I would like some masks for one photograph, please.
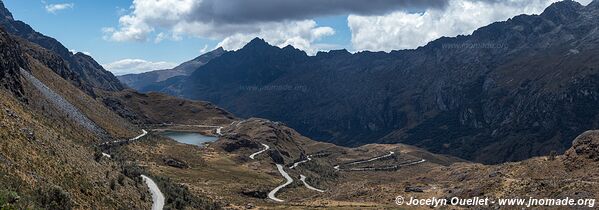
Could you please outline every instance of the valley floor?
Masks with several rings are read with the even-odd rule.
[[[477,197],[503,198],[525,196],[539,197],[562,196],[595,198],[599,191],[599,185],[587,168],[571,169],[568,156],[541,157],[519,162],[496,165],[477,164],[446,156],[432,154],[414,147],[403,145],[368,145],[357,148],[346,148],[310,140],[285,127],[266,120],[251,119],[239,124],[223,125],[221,137],[218,141],[202,147],[181,144],[165,138],[151,135],[151,140],[139,142],[125,146],[118,152],[129,154],[154,175],[171,178],[174,182],[187,186],[192,194],[206,196],[227,208],[238,209],[249,207],[298,209],[311,208],[394,208],[396,196],[423,198],[457,197],[464,198]],[[163,160],[168,158],[184,162],[189,167],[179,168],[166,165]]]

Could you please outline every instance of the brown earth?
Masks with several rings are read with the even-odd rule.
[[[599,193],[597,173],[593,171],[597,162],[593,158],[595,140],[591,141],[579,139],[599,139],[595,132],[588,132],[577,139],[565,155],[539,157],[519,162],[491,165],[472,163],[448,156],[436,155],[412,146],[371,144],[356,148],[347,148],[310,140],[282,124],[260,119],[248,119],[225,127],[223,137],[204,148],[182,144],[157,136],[153,140],[129,145],[123,149],[153,173],[172,178],[176,182],[189,187],[191,193],[208,197],[217,201],[226,208],[243,209],[249,206],[267,209],[346,208],[392,209],[397,207],[394,202],[396,196],[423,198],[479,197],[500,198],[596,198]],[[343,164],[385,155],[394,150],[396,155],[392,158],[355,165],[351,167],[380,167],[423,159],[428,160],[423,163],[400,167],[396,170],[384,171],[349,171]],[[264,197],[268,192],[285,181],[274,166],[277,153],[282,155],[286,172],[295,179],[292,184],[282,189],[277,195],[285,203],[277,203]],[[162,160],[167,156],[189,163],[190,168],[183,169],[169,166]],[[323,194],[306,189],[298,178],[300,174],[307,176],[309,184],[320,189],[327,189]],[[327,155],[312,157],[312,161],[300,165],[294,169],[287,168],[304,156],[324,153]],[[255,160],[249,159],[249,155],[262,149],[261,143],[269,145],[271,151],[257,155]],[[340,172],[334,170],[334,165],[342,165]],[[460,206],[455,208],[476,208],[473,206]],[[577,168],[571,168],[574,160]],[[547,207],[535,207],[542,210]]]

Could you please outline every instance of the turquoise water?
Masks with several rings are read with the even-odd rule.
[[[171,131],[165,131],[167,132],[162,132],[160,135],[170,138],[181,143],[195,145],[201,146],[204,144],[203,143],[216,141],[219,137],[215,137],[202,135],[198,133],[189,132]]]

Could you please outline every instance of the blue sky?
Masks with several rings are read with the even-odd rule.
[[[473,30],[496,21],[502,21],[519,14],[538,14],[556,0],[516,0],[506,1],[482,0],[335,0],[142,0],[3,0],[7,8],[12,12],[15,19],[24,21],[40,32],[57,39],[68,48],[76,51],[87,52],[106,68],[116,74],[135,73],[174,67],[220,45],[228,50],[237,50],[253,38],[259,36],[271,44],[281,47],[290,44],[311,54],[321,51],[344,48],[352,51],[386,51],[416,48],[442,36],[456,36],[462,34],[470,34]],[[584,5],[592,0],[578,0]]]

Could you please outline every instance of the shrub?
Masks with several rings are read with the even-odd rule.
[[[118,179],[118,183],[122,186],[126,185],[125,184],[125,176],[123,174],[119,174]]]
[[[16,192],[12,191],[0,191],[0,207],[2,210],[7,209],[17,209],[12,206],[12,205],[16,203],[20,198],[20,197]]]
[[[215,202],[208,198],[195,196],[191,194],[186,186],[174,183],[171,179],[159,177],[155,177],[154,180],[156,181],[166,198],[165,209],[187,209],[185,208],[210,210],[217,209],[222,209],[219,203]]]
[[[115,189],[116,191],[117,184],[116,186],[116,182],[113,178],[110,183],[110,189],[114,191]]]
[[[551,161],[555,160],[557,155],[557,152],[554,150],[552,150],[549,155],[549,158],[547,158]]]
[[[96,148],[95,147],[94,154],[94,159],[96,162],[100,162],[100,161],[103,156],[102,151],[100,149]]]
[[[53,186],[48,189],[38,189],[38,195],[40,199],[40,205],[47,209],[62,210],[72,209],[72,202],[70,194],[62,189],[61,187],[57,186]]]

